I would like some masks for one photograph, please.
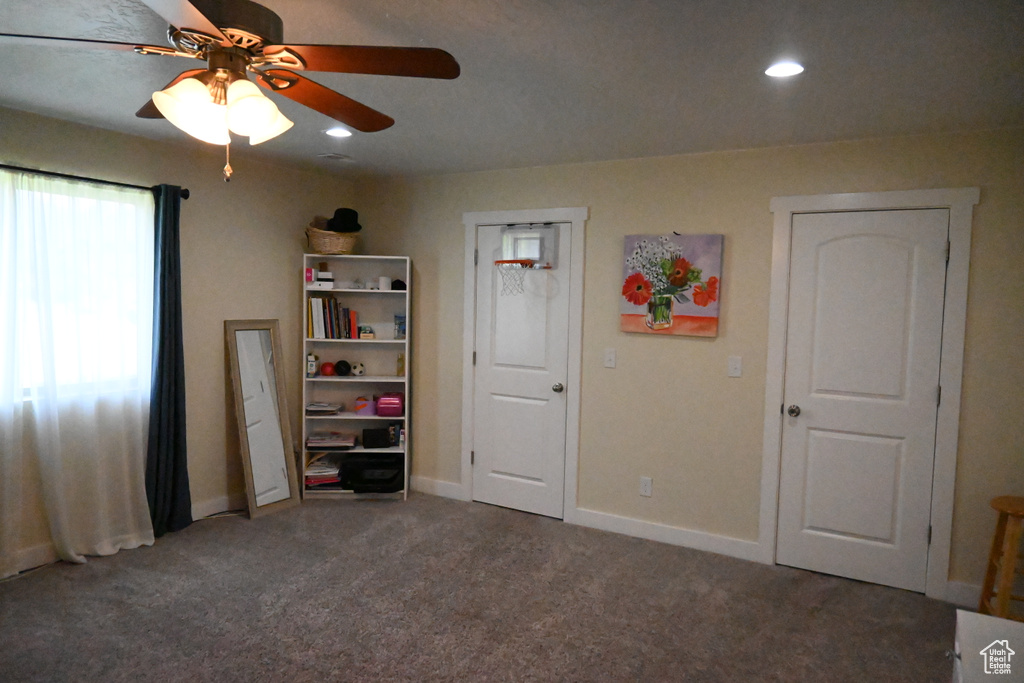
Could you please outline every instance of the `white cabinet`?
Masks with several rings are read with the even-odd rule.
[[[953,682],[958,683],[980,683],[991,680],[1014,681],[1024,681],[1024,624],[1017,621],[979,614],[958,609],[955,634],[954,653],[954,669]]]
[[[411,265],[409,257],[347,255],[339,256],[307,254],[304,258],[304,291],[303,470],[304,497],[341,496],[362,493],[408,495],[411,433],[410,424],[411,404],[410,399]]]

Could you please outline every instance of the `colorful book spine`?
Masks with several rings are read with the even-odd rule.
[[[322,304],[325,321],[325,338],[331,339],[335,338],[335,322],[332,317],[328,298],[324,297],[322,300]]]

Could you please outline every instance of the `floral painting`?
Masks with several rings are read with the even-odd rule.
[[[719,234],[681,235],[674,233],[670,235],[629,235],[625,237],[624,272],[620,304],[621,331],[643,333],[716,337],[718,330],[719,304],[724,236]]]

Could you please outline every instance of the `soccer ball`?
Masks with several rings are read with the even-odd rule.
[[[354,376],[361,376],[365,375],[366,370],[364,364],[360,362],[356,362],[351,364],[351,374]]]

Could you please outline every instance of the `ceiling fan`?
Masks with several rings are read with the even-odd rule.
[[[204,138],[182,126],[181,116],[194,118],[198,110],[174,108],[196,92],[209,93],[208,104],[234,109],[233,99],[266,118],[264,129],[250,135],[244,122],[231,132],[250,136],[250,143],[254,145],[287,130],[291,125],[248,79],[248,72],[265,89],[282,95],[362,132],[376,132],[394,125],[394,119],[305,77],[301,72],[308,71],[452,79],[460,74],[459,64],[449,53],[435,48],[286,44],[283,40],[283,22],[277,14],[252,0],[140,0],[168,22],[168,39],[172,47],[105,41],[0,33],[3,44],[81,47],[200,59],[206,62],[205,68],[186,70],[169,83],[135,114],[142,118],[165,118],[195,137]],[[231,140],[225,129],[206,141],[225,145]]]

